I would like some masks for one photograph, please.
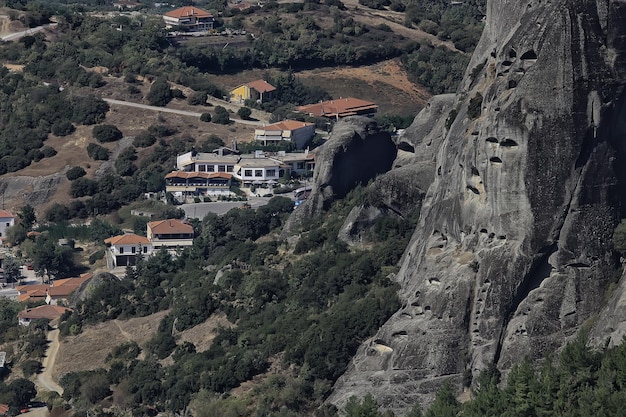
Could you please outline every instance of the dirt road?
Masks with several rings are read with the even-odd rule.
[[[52,373],[59,348],[59,329],[54,329],[48,333],[49,346],[45,357],[42,364],[43,370],[37,377],[36,383],[37,387],[50,391],[54,391],[62,395],[63,393],[63,388],[54,381],[52,377]]]

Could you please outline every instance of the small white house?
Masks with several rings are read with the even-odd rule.
[[[4,240],[6,236],[6,231],[7,229],[15,224],[15,219],[13,215],[9,212],[5,210],[0,210],[0,239]]]
[[[116,236],[109,238],[104,241],[108,247],[107,254],[107,263],[110,269],[123,266],[135,266],[137,259],[137,255],[141,254],[146,257],[151,255],[153,251],[153,246],[150,240],[145,237],[130,233],[122,235]]]

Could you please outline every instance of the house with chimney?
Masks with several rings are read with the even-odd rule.
[[[193,6],[186,6],[168,12],[163,15],[163,19],[167,29],[177,28],[187,32],[206,32],[213,29],[215,21],[214,17],[211,13]]]

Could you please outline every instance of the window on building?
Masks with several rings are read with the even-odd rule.
[[[125,253],[124,252],[124,247],[120,247],[119,252],[121,254]]]
[[[135,254],[136,252],[136,248],[134,247],[131,248],[131,253]]]
[[[255,170],[255,177],[263,177],[263,170]]]
[[[305,163],[303,162],[298,162],[297,165],[297,169],[305,169]]]
[[[244,176],[249,177],[253,176],[252,175],[252,170],[247,169],[245,170],[244,171]]]
[[[234,167],[233,165],[229,165],[225,168],[227,168],[226,171],[227,172],[232,172],[234,171]]]
[[[206,170],[207,166],[205,165],[198,165],[198,168],[199,172],[206,172]]]
[[[225,165],[219,165],[218,168],[218,172],[226,172],[226,170]]]
[[[207,168],[207,172],[215,172],[215,168],[214,165],[208,165]]]
[[[270,177],[276,177],[276,170],[274,169],[268,169],[266,172],[267,176]]]
[[[147,252],[147,247],[144,246],[143,249],[143,253],[146,254]]]

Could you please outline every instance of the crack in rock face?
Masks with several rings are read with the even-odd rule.
[[[475,376],[492,363],[505,372],[524,356],[534,361],[558,352],[601,307],[617,259],[612,255],[611,236],[626,204],[625,182],[626,92],[626,2],[602,0],[550,1],[488,1],[486,27],[454,101],[459,113],[435,151],[421,147],[423,140],[412,140],[410,135],[419,135],[415,127],[407,129],[402,147],[418,154],[423,150],[436,156],[432,182],[423,201],[420,222],[403,257],[397,279],[403,304],[372,339],[363,343],[348,370],[337,382],[329,401],[342,408],[351,396],[373,395],[381,406],[402,415],[417,401],[427,406],[443,381],[450,380],[460,387],[464,372]],[[620,324],[599,326],[598,340]],[[471,99],[481,96],[477,117],[475,108],[467,115]],[[418,160],[403,160],[404,167]]]

